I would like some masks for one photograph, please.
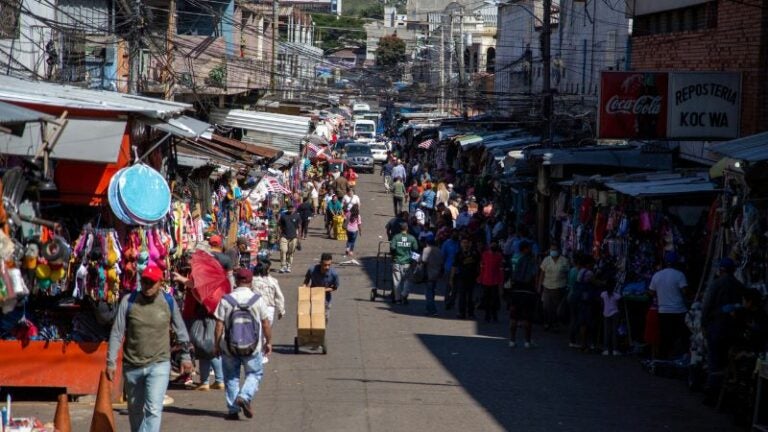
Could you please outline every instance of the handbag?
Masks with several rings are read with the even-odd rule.
[[[197,318],[192,321],[189,334],[190,340],[194,347],[196,356],[199,359],[210,359],[214,358],[215,344],[215,327],[216,323],[215,319],[208,317],[203,318]]]
[[[342,224],[342,229],[347,230],[348,228],[348,219],[344,219],[343,223]]]
[[[426,266],[422,263],[418,263],[415,268],[412,274],[411,279],[413,283],[423,283],[427,281],[427,275]]]

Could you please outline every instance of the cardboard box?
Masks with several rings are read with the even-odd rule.
[[[300,314],[297,319],[298,323],[297,328],[299,336],[311,334],[312,324],[311,315],[307,314]]]
[[[312,304],[308,301],[299,301],[298,304],[298,315],[310,315],[312,310]]]
[[[309,301],[311,300],[310,287],[304,286],[303,285],[299,287],[299,289],[298,298],[299,302],[304,301]]]
[[[323,301],[315,301],[311,303],[311,309],[310,314],[314,316],[315,315],[325,315],[325,302]]]
[[[310,291],[311,299],[312,303],[319,302],[323,302],[324,304],[325,298],[325,288],[321,287],[313,287]]]
[[[313,335],[317,334],[321,331],[324,332],[325,330],[326,323],[324,314],[311,314],[311,327]]]

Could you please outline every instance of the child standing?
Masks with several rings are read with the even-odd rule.
[[[616,356],[620,355],[617,344],[617,330],[619,319],[619,312],[618,303],[621,298],[620,294],[616,292],[614,284],[609,284],[604,291],[601,292],[600,297],[602,301],[603,309],[603,317],[604,339],[603,337],[604,348],[602,355],[606,356],[612,354]]]

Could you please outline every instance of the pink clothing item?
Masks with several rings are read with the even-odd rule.
[[[490,250],[487,250],[482,253],[481,260],[481,269],[478,281],[480,284],[489,286],[498,285],[504,282],[503,265],[503,255],[499,252],[494,252]]]
[[[349,214],[346,216],[348,217],[347,230],[348,231],[352,232],[356,232],[360,229],[359,228],[362,223],[362,216],[360,215],[353,221],[354,220],[349,220]]]
[[[602,300],[603,306],[603,317],[611,317],[619,313],[618,303],[622,296],[619,293],[615,292],[609,295],[607,291],[603,291],[600,296]]]

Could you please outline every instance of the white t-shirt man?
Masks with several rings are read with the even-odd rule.
[[[350,211],[354,204],[357,204],[359,208],[360,206],[360,201],[359,197],[355,194],[351,196],[347,194],[348,195],[345,195],[342,201],[342,205],[344,210],[346,211]]]
[[[228,325],[230,315],[234,309],[233,305],[223,298],[218,305],[214,315],[216,319],[222,321],[225,326],[225,335],[226,333],[226,326]],[[263,297],[261,297],[251,306],[251,311],[259,321],[263,321],[268,320],[269,312],[267,305]],[[254,294],[249,284],[247,287],[236,287],[229,295],[233,297],[239,304],[247,303]],[[220,348],[222,352],[230,355],[227,346],[226,337],[221,338]],[[254,352],[254,356],[262,351],[262,341],[260,337],[258,345]]]
[[[684,313],[688,311],[684,301],[683,290],[688,286],[685,275],[680,271],[673,268],[665,268],[655,273],[652,278],[650,283],[649,290],[654,291],[657,297],[659,313]]]

